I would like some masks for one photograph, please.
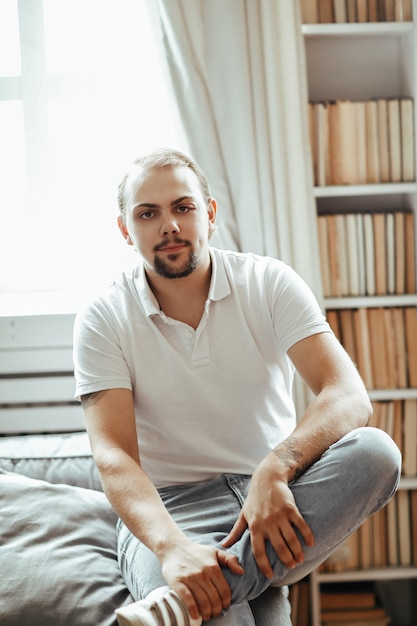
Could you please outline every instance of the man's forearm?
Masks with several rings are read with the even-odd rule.
[[[344,396],[336,390],[327,389],[314,399],[290,436],[274,448],[273,453],[276,462],[288,482],[295,479],[301,475],[335,442],[355,428],[366,425],[372,410],[367,397],[361,393]]]
[[[133,534],[159,557],[162,553],[168,549],[170,544],[174,545],[180,541],[185,540],[185,537],[167,511],[154,485],[142,468],[130,457],[121,450],[115,450],[106,453],[105,459],[96,458],[96,462],[101,476],[104,490],[115,511]]]

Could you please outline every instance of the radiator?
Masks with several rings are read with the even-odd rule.
[[[68,314],[0,317],[0,434],[47,432],[68,432],[86,430],[80,403],[74,400],[74,384],[72,354],[72,342],[74,315]]]

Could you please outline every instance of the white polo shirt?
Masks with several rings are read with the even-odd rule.
[[[226,472],[251,474],[264,456],[294,429],[295,412],[291,394],[294,369],[286,353],[293,344],[313,334],[331,331],[310,289],[289,266],[275,259],[209,248],[212,261],[212,277],[204,314],[197,329],[165,316],[148,285],[142,265],[112,284],[108,291],[77,316],[74,339],[76,397],[109,388],[124,388],[133,390],[141,463],[157,487],[205,480]]]

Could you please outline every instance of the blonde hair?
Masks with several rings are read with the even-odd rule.
[[[189,167],[195,174],[199,182],[203,197],[207,202],[212,198],[208,181],[204,173],[198,164],[190,157],[178,150],[167,148],[159,148],[145,155],[138,157],[133,161],[131,171],[123,177],[118,188],[118,204],[121,217],[123,222],[125,222],[126,206],[126,191],[128,179],[133,171],[139,167],[145,170],[154,168],[175,167]]]

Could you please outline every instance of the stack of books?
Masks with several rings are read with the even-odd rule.
[[[414,136],[414,123],[413,100],[409,98],[395,98],[389,99],[380,98],[371,100],[358,102],[346,100],[309,102],[309,116],[310,138],[315,182],[316,186],[339,185],[357,185],[366,184],[410,182],[415,180]]]
[[[321,595],[321,620],[322,626],[384,626],[389,623],[390,619],[383,607],[379,606],[376,595],[371,586],[364,585],[360,588],[353,585],[332,585],[332,588],[323,588]]]
[[[334,333],[356,364],[365,384],[368,389],[394,389],[417,388],[417,310],[415,306],[404,307],[380,307],[349,309],[327,309],[327,319]]]
[[[391,211],[355,212],[318,214],[318,234],[324,297],[394,295],[416,293],[414,216],[412,212],[400,210]]]
[[[302,14],[303,23],[344,23],[349,22],[408,21],[412,21],[412,0],[301,0]]]

